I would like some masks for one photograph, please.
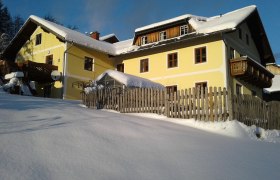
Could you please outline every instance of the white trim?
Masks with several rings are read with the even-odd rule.
[[[141,42],[141,45],[145,45],[148,44],[148,39],[147,35],[141,36],[141,40],[140,38]],[[145,43],[143,43],[143,39],[145,38]]]
[[[159,41],[162,41],[168,39],[167,34],[167,32],[166,31],[163,31],[159,32]],[[163,35],[163,40],[161,37],[162,33]],[[165,38],[164,39],[164,37],[165,37]]]
[[[44,52],[52,50],[60,47],[64,47],[65,46],[62,42],[62,44],[55,46],[42,50],[36,51],[32,53],[34,55]]]
[[[188,34],[189,28],[187,24],[183,25],[181,25],[180,28],[180,36]],[[182,28],[184,28],[185,33],[183,35],[182,32]],[[185,27],[186,27],[186,28],[185,29]]]
[[[214,69],[202,71],[198,71],[189,73],[185,73],[173,75],[160,77],[150,78],[150,80],[157,81],[155,80],[170,79],[180,77],[188,76],[199,75],[205,73],[217,72],[221,72],[221,68],[216,68],[218,69]]]

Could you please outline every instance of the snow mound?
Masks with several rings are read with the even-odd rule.
[[[132,113],[128,115],[138,116],[165,121],[191,127],[194,128],[209,132],[226,136],[234,138],[252,140],[268,142],[275,143],[280,143],[280,130],[266,130],[262,128],[254,126],[248,126],[236,120],[223,122],[221,121],[209,122],[201,121],[197,121],[193,119],[183,119],[167,118],[166,116],[149,113]],[[257,134],[261,134],[259,138],[258,139]]]

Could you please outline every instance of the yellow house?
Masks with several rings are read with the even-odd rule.
[[[272,52],[258,13],[256,6],[250,6],[227,13],[212,17],[201,17],[188,14],[159,22],[135,29],[135,37],[130,42],[134,48],[116,57],[115,62],[116,68],[126,73],[146,78],[162,84],[167,87],[168,91],[174,91],[187,88],[196,87],[207,87],[214,86],[230,88],[236,94],[251,94],[262,98],[263,88],[271,86],[271,80],[274,75],[265,69],[265,64],[275,62]]]
[[[5,51],[3,55],[7,59],[20,61],[24,59],[42,63],[48,63],[58,67],[58,71],[62,74],[60,81],[38,85],[42,90],[41,94],[48,92],[51,97],[59,97],[69,99],[79,99],[80,89],[74,87],[81,82],[87,82],[94,79],[107,69],[113,69],[151,80],[166,86],[168,91],[174,91],[194,87],[207,87],[214,86],[230,88],[236,94],[249,94],[262,97],[263,89],[271,86],[273,75],[265,68],[266,64],[275,62],[269,43],[256,6],[249,6],[228,13],[210,17],[204,17],[188,14],[145,26],[136,29],[134,38],[120,42],[113,36],[107,36],[111,40],[106,42],[106,38],[98,38],[99,34],[93,33],[94,38],[45,20],[35,16],[30,17]]]
[[[84,83],[88,82],[94,79],[103,72],[108,69],[113,69],[113,62],[109,57],[116,54],[112,45],[103,38],[103,42],[98,40],[99,36],[97,32],[93,33],[89,36],[48,21],[33,15],[28,19],[7,48],[4,53],[4,57],[9,60],[13,60],[19,62],[28,60],[34,62],[53,65],[57,67],[58,71],[61,75],[61,78],[57,81],[46,82],[36,84],[39,96],[69,99],[80,99],[80,93]],[[110,40],[116,41],[110,36]],[[52,76],[49,72],[46,76]]]

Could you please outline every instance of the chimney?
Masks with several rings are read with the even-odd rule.
[[[96,31],[95,32],[91,32],[90,35],[90,37],[94,39],[99,40],[99,37],[100,33]]]

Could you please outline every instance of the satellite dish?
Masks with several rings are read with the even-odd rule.
[[[56,81],[60,80],[62,75],[61,72],[60,72],[56,70],[54,71],[52,71],[51,76],[51,78],[55,81]]]

